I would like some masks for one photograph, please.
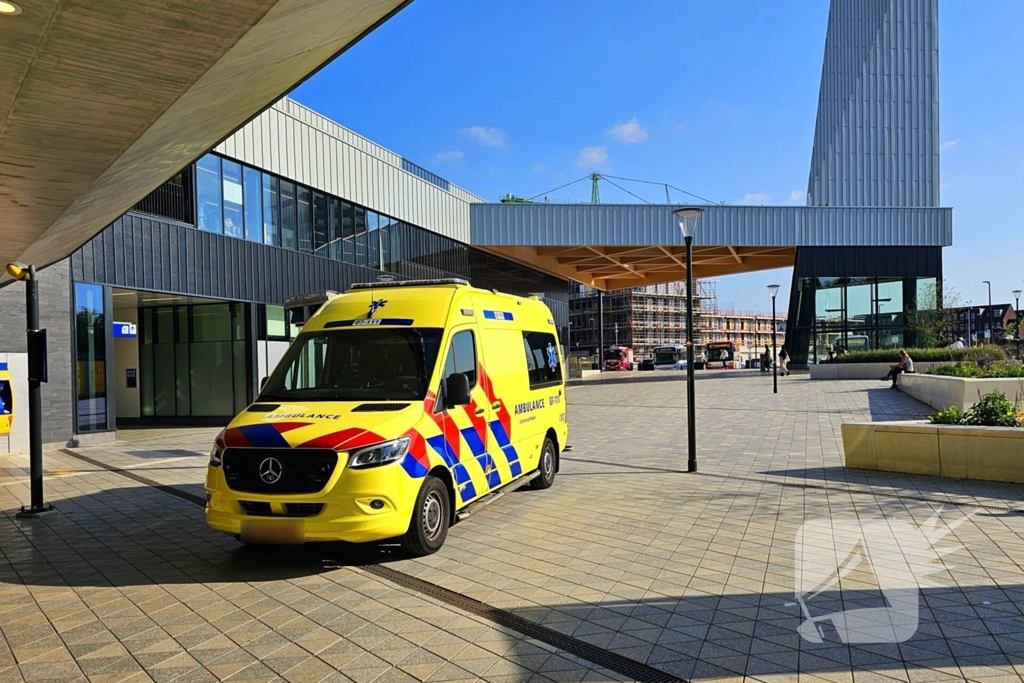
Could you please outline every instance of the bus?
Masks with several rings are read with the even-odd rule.
[[[707,359],[707,367],[710,368],[713,363],[721,363],[723,369],[732,367],[735,357],[735,344],[731,341],[711,341],[706,344],[705,351]]]
[[[669,345],[663,345],[655,347],[653,351],[654,357],[654,370],[682,370],[687,367],[686,354],[686,346],[679,344],[673,344]]]

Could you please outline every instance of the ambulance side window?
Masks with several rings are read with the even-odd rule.
[[[466,374],[469,379],[470,388],[476,387],[477,378],[477,364],[473,331],[465,330],[457,333],[453,336],[450,348],[445,363],[443,378],[447,378],[451,373],[460,372]]]
[[[540,332],[524,332],[523,337],[531,389],[537,389],[558,384],[562,380],[561,361],[556,340],[553,334]]]

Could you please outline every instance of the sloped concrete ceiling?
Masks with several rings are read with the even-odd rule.
[[[0,265],[15,260],[42,265],[64,258],[168,178],[275,101],[312,72],[351,45],[411,0],[26,0],[18,0],[24,12],[14,17],[0,17]]]

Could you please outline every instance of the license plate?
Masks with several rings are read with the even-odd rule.
[[[277,521],[261,520],[243,521],[241,538],[245,543],[268,544],[300,544],[304,542],[304,525],[302,520],[283,520]]]

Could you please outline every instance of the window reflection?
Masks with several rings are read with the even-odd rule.
[[[355,264],[362,266],[367,265],[367,261],[366,210],[361,207],[356,207],[354,212],[355,218],[354,224],[355,228]]]
[[[243,199],[243,193],[241,171],[241,164],[223,158],[222,164],[224,218],[224,234],[233,237],[242,238],[244,234],[242,205]]]
[[[263,174],[263,203],[264,243],[273,246],[281,246],[279,207],[279,182],[277,178],[268,174]]]
[[[258,170],[245,166],[243,175],[244,197],[244,215],[245,239],[250,241],[259,242],[263,241],[262,198],[262,175]]]
[[[210,232],[221,233],[223,229],[223,220],[221,204],[222,184],[220,174],[220,157],[208,154],[200,159],[197,163],[196,181],[197,187],[197,221],[199,229]]]
[[[329,255],[328,222],[328,213],[327,200],[324,194],[314,190],[312,194],[313,204],[313,250],[315,254],[325,257]]]
[[[311,192],[310,188],[300,185],[296,185],[297,207],[298,250],[304,253],[312,253],[313,249],[312,228],[312,213]]]
[[[295,184],[289,181],[280,179],[280,199],[282,247],[286,249],[297,250]]]
[[[106,331],[103,287],[99,285],[76,283],[74,287],[75,298],[77,411],[79,432],[107,430],[106,382]]]

